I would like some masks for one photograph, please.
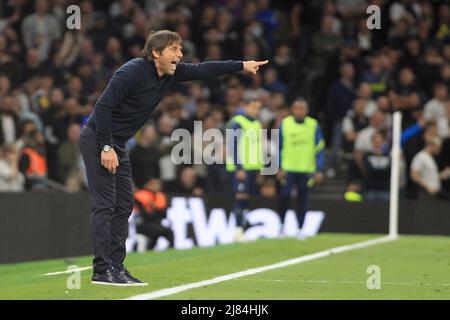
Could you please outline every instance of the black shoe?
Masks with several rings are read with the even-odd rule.
[[[117,271],[113,269],[109,269],[102,273],[95,273],[93,274],[91,283],[94,284],[109,285],[120,286],[124,286],[128,285],[128,283],[119,278],[118,275]]]
[[[120,280],[135,286],[145,286],[149,284],[147,283],[146,283],[132,276],[126,268],[120,268],[122,269],[117,269],[116,268],[118,277]]]

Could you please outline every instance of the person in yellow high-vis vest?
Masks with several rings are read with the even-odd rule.
[[[317,121],[311,117],[307,116],[308,112],[308,103],[303,99],[299,98],[294,101],[291,106],[291,115],[287,117],[281,122],[279,136],[279,156],[280,170],[277,175],[280,182],[280,190],[278,207],[282,225],[284,222],[285,214],[288,208],[292,190],[296,185],[297,189],[297,203],[296,214],[299,228],[298,237],[302,238],[304,237],[301,231],[308,205],[308,182],[312,176],[316,183],[320,183],[323,178],[322,171],[324,163],[324,141],[321,129]]]
[[[257,119],[261,106],[261,102],[257,101],[251,101],[246,103],[243,109],[231,118],[227,128],[233,130],[233,137],[231,141],[227,141],[227,158],[226,169],[230,174],[231,186],[234,197],[234,201],[232,211],[236,218],[236,227],[235,241],[244,241],[245,212],[247,211],[250,196],[257,193],[257,179],[259,172],[263,167],[261,133],[261,122]]]

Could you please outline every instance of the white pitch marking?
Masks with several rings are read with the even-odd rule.
[[[320,280],[304,280],[284,279],[240,279],[243,280],[251,281],[266,282],[289,282],[312,283],[317,283],[338,284],[366,284],[366,282],[360,281],[342,281]],[[442,283],[421,283],[395,282],[390,282],[382,281],[381,285],[403,285],[407,286],[414,285],[421,286],[419,285],[428,286],[450,286],[450,284]]]
[[[88,266],[90,267],[83,267],[75,269],[74,269],[63,271],[54,272],[43,274],[45,276],[50,276],[64,274],[70,273],[79,272],[87,270],[92,269],[92,266]]]
[[[287,260],[277,263],[261,267],[254,268],[243,271],[216,277],[211,279],[164,289],[132,296],[125,299],[126,300],[149,300],[156,299],[200,287],[214,284],[234,279],[251,275],[270,270],[280,268],[321,258],[343,252],[367,247],[395,240],[399,237],[393,236],[387,236],[378,238],[358,243],[340,246],[315,253]]]

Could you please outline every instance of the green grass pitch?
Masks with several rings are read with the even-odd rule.
[[[420,236],[401,236],[398,240],[374,246],[331,255],[326,257],[182,292],[163,299],[303,299],[450,299],[450,237]],[[77,257],[68,261],[63,259],[14,264],[0,265],[0,299],[122,299],[135,295],[209,279],[310,254],[342,245],[355,243],[379,237],[381,235],[358,235],[324,233],[304,241],[294,239],[262,240],[241,244],[224,245],[212,247],[178,251],[150,252],[143,254],[136,253],[128,255],[126,265],[133,274],[150,283],[145,287],[115,287],[90,284],[91,270],[81,272],[81,288],[69,290],[66,285],[68,274],[46,276],[42,274],[66,270],[69,263],[84,267],[90,265],[91,257]],[[366,283],[369,275],[366,268],[371,265],[378,265],[381,271],[381,289],[368,290]]]

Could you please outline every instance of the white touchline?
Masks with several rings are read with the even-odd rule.
[[[84,267],[68,270],[56,272],[54,272],[43,274],[45,276],[50,276],[69,273],[79,272],[87,270],[92,269],[92,266],[87,266],[89,267]]]
[[[262,282],[289,282],[310,283],[333,284],[366,284],[368,281],[343,281],[321,280],[304,280],[298,279],[300,280],[294,279],[239,279],[244,280]],[[382,284],[385,285],[414,286],[412,285],[421,286],[450,286],[450,284],[446,283],[419,283],[399,282],[395,282],[383,281]]]
[[[149,300],[156,299],[171,295],[192,289],[200,287],[214,284],[267,271],[292,265],[321,258],[335,254],[367,247],[395,240],[399,237],[393,236],[386,236],[384,237],[378,238],[358,243],[340,246],[315,253],[287,260],[277,263],[261,267],[254,268],[243,271],[216,277],[211,279],[164,289],[137,295],[131,296],[123,300]]]

